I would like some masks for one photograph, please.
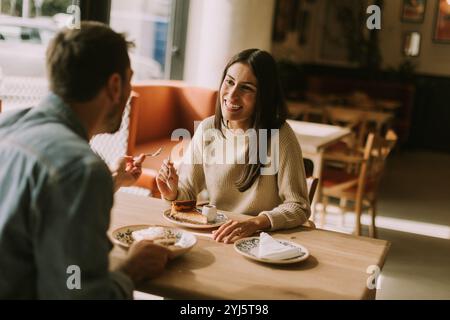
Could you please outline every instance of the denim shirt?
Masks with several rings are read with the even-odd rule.
[[[71,108],[55,95],[51,94],[37,107],[0,115],[0,299],[91,299],[130,298],[133,290],[131,279],[121,272],[110,272],[108,256],[113,246],[107,236],[113,199],[113,183],[110,171],[104,162],[90,149],[87,133]]]

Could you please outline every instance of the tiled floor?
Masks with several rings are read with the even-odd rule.
[[[381,188],[378,206],[378,212],[379,238],[389,240],[392,244],[381,276],[381,287],[377,294],[377,299],[450,299],[450,155],[416,151],[394,153],[389,160]],[[337,209],[336,212],[328,214],[324,228],[348,232],[353,229],[353,213],[347,213],[344,226],[341,225],[341,216]],[[363,217],[363,222],[367,221],[367,217]]]

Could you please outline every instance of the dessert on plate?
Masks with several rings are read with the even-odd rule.
[[[172,202],[171,209],[169,216],[174,219],[178,221],[190,223],[195,224],[207,224],[208,222],[207,217],[201,214],[201,212],[197,211],[196,206],[196,200],[177,200]]]
[[[175,245],[177,241],[176,234],[169,229],[162,227],[149,227],[149,228],[138,230],[132,232],[132,237],[135,241],[148,240],[152,240],[156,244],[167,246]]]

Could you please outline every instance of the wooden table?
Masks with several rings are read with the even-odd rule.
[[[375,130],[377,133],[381,133],[383,128],[388,128],[390,124],[395,118],[394,110],[400,106],[394,101],[386,100],[382,106],[387,106],[383,109],[388,111],[371,110],[348,106],[337,105],[315,106],[307,102],[288,102],[288,110],[289,116],[293,119],[301,119],[308,122],[311,116],[312,116],[323,121],[326,119],[326,113],[327,109],[338,111],[342,113],[346,112],[358,115],[368,124],[374,124]]]
[[[367,110],[352,108],[341,106],[330,106],[325,108],[325,110],[328,109],[334,110],[342,113],[347,112],[351,112],[352,114],[356,114],[360,116],[368,124],[375,124],[375,132],[381,134],[383,128],[388,127],[390,123],[394,120],[394,114],[391,112],[385,112],[373,110]]]
[[[302,149],[303,158],[308,158],[312,160],[314,164],[314,170],[313,175],[320,179],[321,175],[321,169],[322,165],[323,153],[326,147],[336,142],[351,133],[351,129],[332,125],[292,120],[287,120],[288,123],[292,128],[296,135]]]
[[[233,245],[214,242],[208,233],[196,237],[198,241],[194,248],[186,254],[169,262],[166,271],[160,276],[137,290],[169,298],[198,299],[363,299],[371,299],[375,297],[376,290],[369,290],[366,284],[370,275],[366,271],[369,266],[376,265],[382,268],[389,248],[389,242],[320,230],[298,228],[272,233],[276,237],[297,242],[307,247],[310,251],[310,257],[302,263],[284,266],[278,266],[259,263],[248,259],[235,252]],[[111,230],[123,226],[135,224],[150,224],[171,225],[162,217],[162,213],[168,206],[162,200],[117,192],[112,215]],[[124,250],[116,246],[110,255],[111,267],[115,266],[123,260],[126,254]],[[230,213],[230,217],[241,220],[249,217]]]
[[[322,122],[323,120],[324,112],[322,107],[316,106],[308,102],[292,101],[287,101],[287,108],[288,114],[290,119],[297,119],[305,121],[311,121],[311,118],[314,117],[318,119]]]

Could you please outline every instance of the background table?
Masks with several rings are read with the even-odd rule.
[[[287,120],[288,123],[292,128],[298,140],[302,150],[303,157],[311,159],[314,164],[314,170],[313,175],[320,179],[321,175],[321,169],[323,157],[323,153],[326,147],[336,142],[351,133],[351,129],[332,125],[323,124],[292,120]]]

